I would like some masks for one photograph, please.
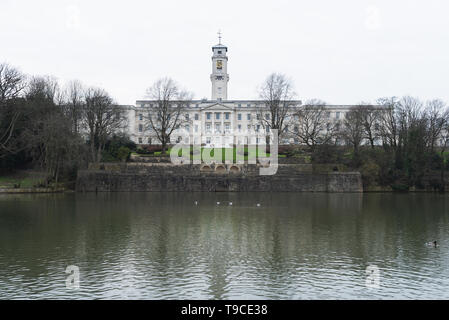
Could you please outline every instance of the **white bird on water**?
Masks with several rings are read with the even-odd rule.
[[[217,202],[217,205],[220,205],[220,202]]]
[[[229,205],[232,206],[234,204],[231,202],[229,202]]]
[[[197,205],[198,205],[198,201],[195,201],[194,204]]]
[[[259,207],[262,205],[259,203],[258,202],[256,206]]]

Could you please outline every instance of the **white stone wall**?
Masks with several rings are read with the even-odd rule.
[[[244,133],[249,130],[255,130],[259,127],[260,133],[265,132],[261,123],[257,118],[260,108],[264,108],[263,102],[257,100],[249,101],[192,101],[189,109],[183,113],[183,121],[181,125],[184,129],[187,127],[193,136],[198,135],[201,142],[211,146],[226,145],[237,143],[231,134],[235,133]],[[134,120],[134,125],[130,125],[130,135],[134,142],[138,144],[160,144],[156,137],[149,127],[147,117],[151,110],[151,106],[156,102],[147,100],[148,101],[138,101],[135,107],[130,112],[129,118]],[[347,112],[350,110],[351,106],[325,106],[329,113],[329,122],[334,121],[343,120]],[[172,135],[172,143],[176,142],[180,134],[180,130],[175,130]],[[293,138],[286,137],[280,142],[281,144],[294,143]],[[256,144],[255,137],[248,141],[251,144]],[[188,121],[185,120],[185,114],[188,114]],[[299,100],[296,105],[302,105]],[[187,141],[192,144],[195,141]]]

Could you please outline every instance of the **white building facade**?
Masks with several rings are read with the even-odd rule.
[[[220,43],[212,47],[212,72],[210,76],[211,84],[211,100],[192,100],[187,108],[183,112],[180,128],[172,133],[171,138],[172,144],[183,140],[187,143],[200,144],[207,147],[231,147],[236,143],[253,144],[260,143],[258,135],[262,136],[270,130],[264,127],[260,117],[270,117],[270,112],[260,111],[265,109],[264,101],[258,100],[228,100],[228,85],[229,81],[227,47],[221,43],[221,38]],[[130,137],[136,144],[145,145],[160,144],[156,135],[148,124],[147,118],[151,113],[152,108],[156,105],[157,101],[147,100],[137,100],[135,106],[124,106],[128,113],[128,129]],[[345,114],[350,110],[351,106],[339,106],[326,105],[326,114],[330,121],[336,121],[344,118]],[[287,136],[280,138],[279,144],[289,144],[296,143],[295,139]],[[295,108],[300,108],[302,104],[301,100],[291,101],[291,113],[295,113]],[[248,132],[255,132],[256,135],[239,138]],[[190,132],[190,139],[185,139],[183,133]]]

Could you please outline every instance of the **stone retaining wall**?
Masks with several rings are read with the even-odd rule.
[[[82,192],[105,192],[128,191],[144,192],[151,191],[196,191],[207,192],[226,191],[301,192],[363,192],[361,176],[359,172],[341,172],[313,173],[311,165],[279,165],[277,174],[272,176],[259,176],[259,165],[232,165],[228,164],[220,165],[212,165],[207,168],[203,165],[181,165],[175,166],[171,164],[156,163],[130,163],[124,164],[114,163],[112,164],[91,164],[88,170],[79,170],[77,179],[76,190]]]

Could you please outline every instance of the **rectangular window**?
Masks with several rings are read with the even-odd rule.
[[[238,131],[241,132],[241,125],[239,123],[238,127]]]
[[[259,132],[260,130],[260,125],[257,125],[256,130],[256,132]]]
[[[194,117],[195,117],[195,120],[199,120],[199,114],[196,113]]]
[[[139,114],[139,120],[143,120],[143,115],[141,114]]]
[[[142,124],[139,124],[139,130],[138,128],[139,132],[143,132],[143,128]]]
[[[189,118],[189,114],[185,114],[185,118],[188,122]]]
[[[225,124],[225,129],[226,133],[229,133],[230,131],[230,124],[228,123]]]
[[[239,113],[238,115],[238,119],[239,121],[242,120],[242,114]]]
[[[230,114],[229,113],[225,113],[225,119],[228,120],[229,120]]]
[[[220,113],[216,113],[216,120],[220,120]]]
[[[330,118],[331,113],[330,112],[326,112],[326,118]]]
[[[219,123],[216,123],[215,126],[215,131],[216,133],[220,133],[221,129],[221,127]]]
[[[250,121],[251,119],[251,115],[249,112],[247,115],[247,120]]]
[[[260,120],[260,114],[257,114],[256,117],[257,120]]]
[[[142,144],[142,138],[138,138],[138,143],[141,144]]]
[[[206,143],[209,144],[211,143],[211,137],[206,137]]]
[[[336,112],[336,119],[340,119],[340,112]]]
[[[266,113],[268,114],[265,114],[265,119],[268,120],[270,119],[270,114]]]
[[[211,130],[211,124],[210,123],[206,123],[206,132],[210,132]]]
[[[206,116],[207,120],[211,120],[211,113],[206,113]]]
[[[251,105],[252,104],[247,104],[247,107],[250,107]]]

